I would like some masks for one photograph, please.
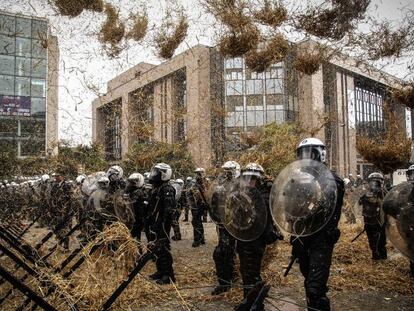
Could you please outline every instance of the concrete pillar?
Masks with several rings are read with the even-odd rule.
[[[45,151],[47,155],[49,150],[52,150],[52,155],[56,155],[58,152],[58,117],[59,119],[58,110],[58,94],[59,80],[58,82],[59,74],[59,53],[58,42],[57,37],[53,36],[49,36],[48,39],[47,53],[48,61],[47,68],[48,72],[47,77],[47,81],[46,116],[46,149]]]

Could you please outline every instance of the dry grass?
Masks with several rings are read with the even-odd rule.
[[[125,34],[125,24],[120,20],[118,12],[113,5],[107,3],[105,6],[106,21],[103,24],[100,30],[99,36],[99,40],[103,45],[109,56],[114,57],[120,53],[122,49],[119,45]]]
[[[356,147],[358,151],[365,160],[373,164],[385,174],[391,173],[397,169],[402,167],[408,163],[410,157],[411,147],[411,140],[406,137],[405,128],[402,128],[394,113],[386,109],[387,129],[385,135],[377,135],[376,139],[366,136],[361,135],[357,140]]]
[[[127,32],[126,37],[128,39],[132,39],[138,42],[139,42],[144,39],[148,29],[148,16],[146,12],[142,12],[144,13],[138,13],[131,16],[131,19],[133,23],[132,28]]]
[[[393,89],[391,92],[392,95],[397,102],[409,108],[413,109],[414,107],[414,82],[410,83],[410,84],[398,89]]]
[[[96,12],[102,12],[104,7],[103,0],[52,0],[57,9],[60,14],[66,16],[71,17],[75,17],[81,14],[85,10],[90,10]]]
[[[258,72],[263,72],[269,67],[273,64],[283,61],[289,51],[289,43],[282,34],[277,33],[271,38],[264,42],[264,47],[260,49],[252,49],[246,53],[245,58],[246,65],[253,71]]]
[[[189,25],[188,22],[187,17],[182,9],[177,14],[177,18],[175,21],[171,12],[167,12],[166,16],[164,17],[161,25],[155,34],[154,40],[157,53],[160,57],[165,59],[169,59],[173,56],[175,51],[178,47],[185,39],[187,35]]]
[[[300,51],[294,61],[293,65],[296,70],[307,75],[312,75],[318,71],[322,63],[327,59],[325,54],[322,49],[317,47],[318,48],[313,49],[310,51]]]
[[[256,21],[262,24],[276,28],[282,25],[288,18],[288,13],[286,8],[278,1],[264,0],[261,9],[254,12],[253,15]]]
[[[250,25],[242,31],[238,32],[231,31],[226,34],[223,34],[219,40],[219,49],[221,54],[226,57],[238,57],[242,56],[249,51],[257,47],[257,45],[259,42],[260,35],[259,31],[257,27],[253,25]]]

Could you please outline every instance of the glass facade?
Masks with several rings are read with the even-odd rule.
[[[121,133],[122,129],[121,124],[122,99],[120,98],[112,102],[107,104],[99,109],[102,116],[102,120],[104,125],[104,135],[105,157],[108,161],[120,160],[122,155]]]
[[[0,147],[11,148],[16,151],[18,156],[45,155],[46,109],[47,71],[47,48],[45,43],[47,42],[48,26],[46,21],[25,17],[0,14],[0,122],[1,126],[0,135]]]
[[[384,92],[379,88],[372,88],[357,82],[355,86],[355,97],[356,109],[355,118],[356,126],[358,134],[363,134],[371,136],[376,136],[380,134],[385,131],[385,125],[383,105],[384,103]]]
[[[251,131],[255,127],[275,122],[279,124],[288,121],[294,121],[296,115],[298,111],[298,102],[296,93],[288,94],[285,81],[286,69],[284,63],[279,63],[272,65],[269,69],[262,73],[253,72],[245,66],[243,58],[232,58],[224,60],[225,90],[225,100],[226,118],[225,123],[227,135],[237,135],[241,132]]]

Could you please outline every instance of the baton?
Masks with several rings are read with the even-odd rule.
[[[366,231],[364,227],[364,230],[359,233],[351,242],[351,243],[358,239],[362,234]]]
[[[283,276],[286,277],[287,277],[287,276],[289,273],[294,263],[295,262],[297,257],[292,256],[287,268],[286,268],[285,272]]]

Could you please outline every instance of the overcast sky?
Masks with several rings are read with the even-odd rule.
[[[103,94],[106,90],[106,82],[115,76],[142,61],[158,64],[162,61],[155,56],[150,44],[151,36],[149,34],[142,45],[131,42],[129,48],[125,49],[118,58],[111,60],[103,54],[97,39],[96,33],[104,19],[104,15],[85,12],[75,18],[71,19],[57,15],[50,7],[45,0],[0,0],[0,10],[16,13],[45,17],[49,19],[53,35],[58,37],[60,51],[59,82],[59,139],[64,139],[74,143],[89,143],[91,139],[91,102],[97,95],[89,89],[96,86]],[[195,1],[187,0],[180,1],[189,15],[190,24],[189,35],[185,41],[176,52],[176,54],[198,43],[210,45],[214,44],[213,19],[205,15]],[[372,0],[371,9],[377,17],[390,19],[398,23],[402,17],[402,8],[407,7],[414,9],[414,1],[410,0]],[[140,8],[139,3],[147,3],[150,24],[158,24],[165,8],[165,2],[160,0],[155,1],[111,0],[112,3],[121,8],[121,16],[127,18],[130,12],[137,12]],[[400,77],[404,76],[406,66],[397,63],[386,67],[387,71]]]

